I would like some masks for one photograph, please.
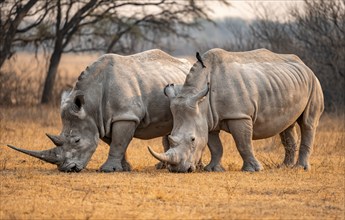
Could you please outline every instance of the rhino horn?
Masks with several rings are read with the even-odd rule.
[[[64,141],[62,137],[61,136],[57,136],[49,134],[46,134],[47,137],[57,146],[62,146],[64,143]]]
[[[163,162],[167,162],[169,164],[175,165],[179,163],[180,161],[176,151],[172,148],[167,151],[168,152],[162,153],[158,153],[153,150],[149,145],[148,148],[148,149],[152,156],[159,160],[159,161]]]
[[[41,151],[35,151],[18,148],[14,146],[10,145],[6,145],[9,147],[15,150],[23,153],[34,157],[42,160],[49,163],[54,164],[60,164],[58,163],[62,162],[62,156],[60,153],[59,155],[60,149],[57,147],[47,150]]]
[[[176,136],[169,135],[168,138],[170,146],[175,146],[179,144],[179,142]]]

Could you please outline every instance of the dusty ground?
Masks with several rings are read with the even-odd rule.
[[[222,133],[222,141],[225,147],[222,163],[226,170],[222,173],[213,173],[201,172],[185,174],[173,174],[163,170],[155,170],[154,166],[157,162],[147,151],[148,144],[158,151],[162,150],[160,139],[145,141],[134,139],[128,149],[128,158],[134,169],[131,173],[98,173],[97,170],[106,159],[108,147],[101,142],[86,170],[79,173],[60,173],[54,165],[47,164],[7,148],[6,143],[35,150],[42,150],[53,146],[44,133],[59,134],[61,127],[58,107],[6,107],[0,106],[0,219],[211,219],[345,219],[345,132],[344,117],[323,115],[316,138],[311,162],[312,168],[310,172],[294,169],[277,169],[283,158],[284,151],[278,137],[254,142],[257,157],[265,167],[264,171],[257,173],[244,173],[240,171],[242,162],[230,134]],[[5,82],[9,89],[15,89],[10,95],[12,104],[28,101],[32,104],[38,100],[42,83],[44,65],[36,60],[29,54],[21,54],[7,64],[6,68],[18,74],[13,85]],[[82,70],[98,56],[65,55],[59,68],[58,84],[63,78],[75,80]],[[205,152],[204,163],[209,163],[209,152]]]
[[[245,173],[240,171],[242,162],[230,135],[222,133],[222,140],[225,146],[225,150],[222,162],[227,171],[221,173],[200,172],[185,174],[173,174],[163,170],[155,170],[154,165],[157,161],[147,152],[147,145],[153,146],[157,151],[161,150],[160,139],[145,141],[134,139],[128,150],[128,157],[135,171],[127,173],[113,173],[107,174],[95,172],[106,159],[108,147],[104,143],[100,144],[86,170],[79,173],[59,173],[54,165],[46,164],[36,159],[18,153],[6,147],[5,143],[32,149],[46,149],[52,145],[44,133],[59,134],[61,127],[58,109],[49,107],[22,107],[10,108],[0,107],[1,112],[0,141],[0,172],[1,182],[0,219],[122,219],[126,218],[147,219],[276,219],[344,219],[344,196],[345,192],[344,179],[345,175],[344,142],[344,131],[343,118],[335,118],[325,115],[322,119],[311,159],[312,170],[308,172],[296,169],[277,169],[276,167],[283,159],[283,149],[277,137],[262,141],[254,141],[256,154],[265,167],[264,171],[256,173]],[[204,160],[206,164],[209,160],[209,155],[207,151]]]

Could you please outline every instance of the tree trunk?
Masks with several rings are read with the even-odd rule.
[[[41,104],[47,104],[51,102],[52,100],[53,87],[54,87],[57,71],[58,66],[61,59],[62,54],[61,45],[60,47],[58,46],[57,48],[58,43],[56,43],[55,46],[54,51],[50,59],[49,67],[47,75],[45,80],[44,87],[41,100]]]
[[[5,51],[1,51],[0,56],[0,69],[8,56],[8,52],[4,50]]]

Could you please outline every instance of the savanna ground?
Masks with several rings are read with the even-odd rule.
[[[336,115],[324,114],[321,119],[315,141],[311,162],[312,169],[308,172],[299,169],[283,168],[276,168],[283,161],[284,151],[278,137],[254,142],[256,155],[264,166],[264,171],[253,173],[240,172],[242,162],[231,135],[222,132],[221,137],[224,147],[224,154],[222,163],[227,171],[220,173],[201,172],[182,174],[169,173],[165,170],[157,170],[153,167],[157,162],[147,151],[148,144],[158,151],[162,150],[160,138],[146,141],[134,139],[128,148],[127,156],[133,168],[133,172],[121,173],[100,173],[96,171],[107,158],[108,146],[101,142],[86,169],[79,173],[60,173],[54,165],[47,164],[7,148],[7,144],[35,150],[41,150],[52,147],[52,143],[45,137],[45,133],[60,134],[61,124],[58,106],[44,106],[36,105],[12,106],[0,105],[0,174],[1,178],[0,197],[0,219],[204,219],[344,219],[345,205],[345,126],[343,109]],[[60,72],[76,77],[92,59],[77,62],[71,58],[65,60]],[[206,165],[210,161],[209,153],[207,149],[203,160]]]

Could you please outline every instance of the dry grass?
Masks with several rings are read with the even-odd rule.
[[[173,174],[163,170],[155,170],[154,165],[157,161],[148,154],[147,145],[151,145],[157,150],[161,150],[160,139],[145,141],[134,139],[128,149],[128,157],[134,169],[131,173],[113,173],[107,174],[95,172],[106,159],[108,147],[104,143],[100,144],[86,170],[79,173],[60,173],[54,166],[16,152],[6,147],[7,143],[31,149],[43,150],[52,145],[44,133],[59,134],[61,127],[58,108],[45,106],[23,107],[10,107],[0,106],[0,176],[1,180],[0,195],[0,219],[161,219],[344,219],[345,205],[345,158],[345,136],[344,116],[323,115],[314,145],[314,152],[311,158],[312,171],[308,172],[296,169],[277,169],[276,167],[283,159],[283,150],[278,137],[254,142],[256,154],[265,167],[264,171],[256,173],[245,173],[240,171],[242,163],[230,134],[222,133],[222,141],[225,147],[222,164],[227,170],[222,173],[213,173],[201,172],[186,174]],[[209,162],[209,153],[205,152],[204,163]]]
[[[50,60],[43,54],[39,54],[35,56],[29,53],[18,53],[10,60],[5,63],[0,72],[0,96],[1,104],[22,105],[30,105],[39,103],[42,93],[44,80],[46,75],[47,65],[46,61]],[[77,78],[82,71],[97,58],[97,54],[90,55],[86,55],[65,54],[62,57],[58,70],[56,82],[54,86],[52,99],[54,104],[59,103],[61,94],[62,91],[72,87]]]

